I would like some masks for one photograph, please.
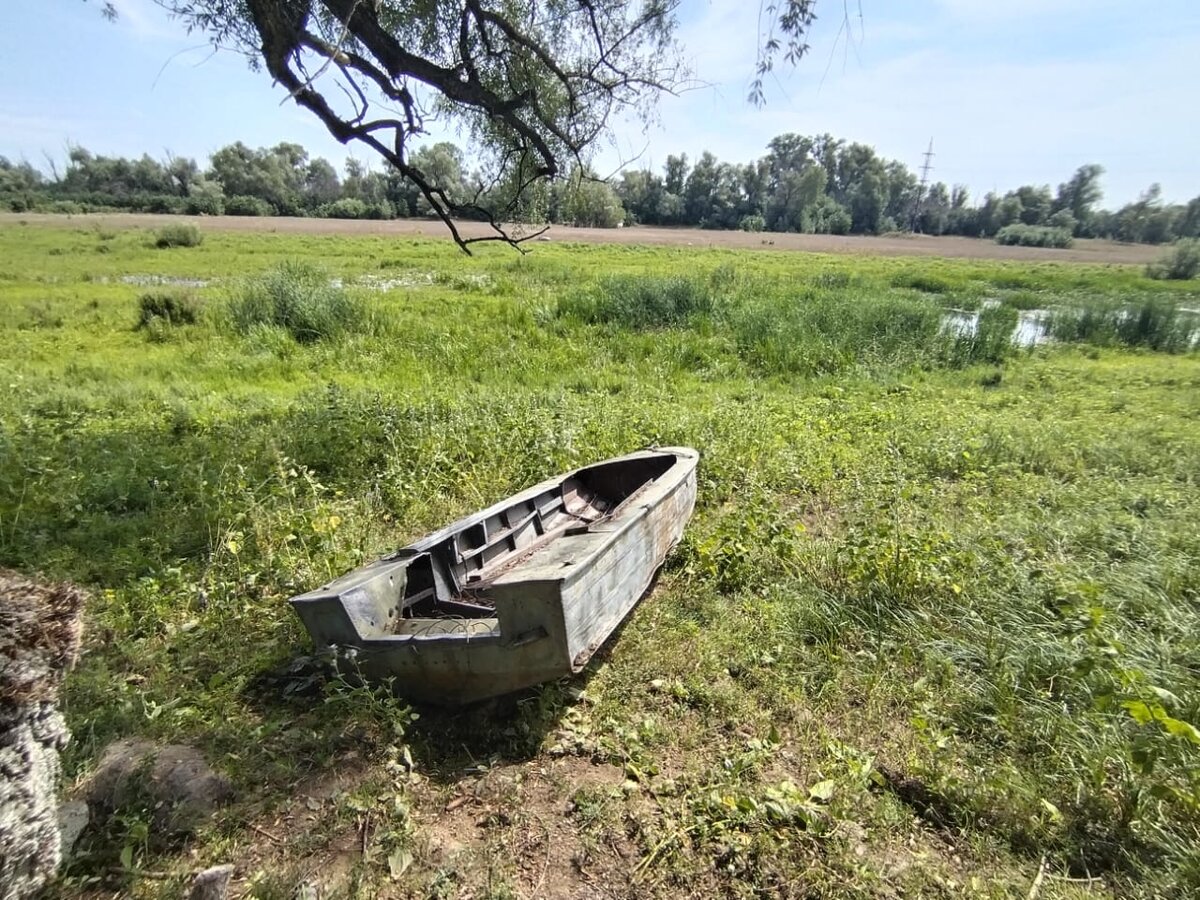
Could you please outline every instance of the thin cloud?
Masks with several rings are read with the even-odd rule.
[[[173,25],[163,11],[145,0],[110,0],[117,13],[115,27],[121,28],[141,40],[156,42],[168,41],[177,42],[183,34],[183,29],[177,25]]]
[[[1021,55],[996,53],[997,43],[984,31],[971,43],[951,39],[950,12],[926,22],[923,39],[917,43],[907,25],[881,19],[874,28],[868,15],[865,37],[846,66],[836,63],[826,77],[823,73],[831,29],[813,39],[813,55],[793,71],[779,73],[783,84],[762,111],[746,105],[741,89],[748,57],[741,48],[737,11],[731,3],[714,3],[685,36],[698,60],[697,76],[713,78],[702,66],[710,64],[722,79],[714,88],[662,102],[662,125],[644,137],[629,135],[626,144],[649,140],[648,156],[660,166],[668,154],[686,152],[693,160],[705,149],[730,162],[747,162],[762,155],[770,138],[784,132],[823,133],[871,144],[882,154],[916,167],[931,135],[935,140],[935,178],[966,184],[976,196],[995,188],[1006,190],[1027,183],[1057,185],[1084,163],[1099,162],[1109,170],[1104,183],[1113,206],[1135,198],[1152,179],[1161,181],[1167,198],[1183,201],[1200,193],[1200,178],[1186,160],[1187,148],[1200,144],[1200,122],[1164,111],[1191,109],[1191,86],[1200,81],[1200,34],[1164,39],[1131,33],[1119,48],[1082,36],[1069,54],[1024,47]],[[1063,28],[1081,4],[1075,0],[1052,0],[1036,4],[1048,27]],[[1003,5],[939,0],[964,15],[982,16],[979,7]],[[1026,0],[1016,0],[1015,7],[1034,5]]]

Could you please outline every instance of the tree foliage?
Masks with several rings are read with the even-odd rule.
[[[236,48],[262,67],[341,142],[366,146],[418,189],[424,206],[444,220],[462,248],[477,240],[522,241],[500,223],[517,211],[525,193],[539,181],[563,177],[579,164],[616,113],[646,113],[660,92],[676,89],[684,75],[673,36],[676,0],[550,0],[536,5],[493,0],[160,0],[160,5],[218,46]],[[470,197],[418,157],[414,144],[433,122],[455,124],[468,135],[485,179]],[[462,238],[452,219],[463,215],[490,220],[495,234],[481,238]],[[485,189],[507,183],[508,205],[497,210],[477,202]]]
[[[648,114],[659,94],[680,87],[685,75],[674,39],[676,0],[551,0],[529,5],[504,0],[155,0],[191,30],[205,34],[216,47],[240,51],[287,90],[294,101],[314,114],[341,143],[365,145],[420,192],[420,205],[443,220],[462,249],[478,240],[503,240],[515,245],[536,235],[511,235],[500,222],[520,218],[546,194],[545,184],[586,165],[586,153],[604,133],[613,114]],[[817,0],[759,0],[759,46],[750,93],[752,102],[765,102],[764,79],[780,58],[793,66],[808,51],[807,34],[816,16]],[[414,157],[413,144],[434,121],[449,122],[469,136],[472,153],[484,162],[474,196],[458,191]],[[495,232],[488,237],[462,238],[453,217],[487,218]],[[718,196],[714,221],[725,227],[735,218]],[[483,193],[509,198],[503,207],[478,202]],[[117,15],[115,3],[104,2],[101,9],[109,19]],[[679,201],[664,200],[664,211],[675,212]]]
[[[693,165],[686,154],[669,155],[662,170],[626,169],[610,185],[585,166],[575,165],[561,178],[524,184],[517,171],[495,182],[453,142],[428,143],[412,149],[411,159],[466,216],[535,225],[561,223],[600,227],[634,224],[844,234],[876,234],[911,228],[922,233],[959,235],[1059,245],[1074,237],[1106,237],[1129,242],[1164,243],[1200,235],[1200,196],[1185,204],[1166,203],[1157,184],[1115,212],[1099,209],[1101,166],[1083,165],[1053,193],[1048,185],[1023,185],[1005,193],[990,192],[974,205],[965,187],[938,182],[927,186],[917,207],[918,180],[904,163],[880,157],[872,147],[823,135],[782,134],[770,141],[762,158],[743,163],[726,162],[705,151]],[[378,171],[351,157],[340,175],[330,162],[287,142],[268,148],[251,148],[239,142],[216,150],[207,166],[169,153],[163,161],[100,156],[80,147],[70,147],[66,162],[49,178],[30,164],[0,158],[0,208],[75,211],[106,209],[215,215],[304,215],[346,218],[438,217],[442,214],[413,182],[391,167]]]

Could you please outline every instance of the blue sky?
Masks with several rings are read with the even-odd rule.
[[[934,179],[967,185],[975,196],[1028,183],[1057,185],[1082,163],[1097,162],[1106,167],[1104,205],[1114,207],[1133,199],[1153,181],[1161,182],[1167,200],[1183,201],[1200,194],[1200,120],[1195,101],[1200,79],[1200,1],[1158,0],[1131,6],[1127,0],[860,0],[847,0],[853,29],[842,30],[843,0],[821,0],[809,58],[768,85],[768,106],[759,110],[744,102],[755,55],[757,4],[748,0],[684,0],[679,36],[696,77],[708,86],[661,101],[657,124],[617,123],[614,144],[599,151],[596,167],[606,173],[630,157],[659,170],[669,153],[712,151],[724,160],[742,162],[761,156],[770,137],[785,132],[832,134],[865,143],[917,170],[930,137],[934,139]],[[147,0],[117,0],[121,15],[115,24],[102,20],[97,2],[60,0],[26,3],[7,0],[0,10],[0,154],[47,168],[46,154],[61,161],[70,142],[107,154],[164,156],[167,151],[200,159],[236,139],[258,147],[289,139],[340,164],[348,152],[262,75],[231,53],[212,54],[201,36],[190,36]]]

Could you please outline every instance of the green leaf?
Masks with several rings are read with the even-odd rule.
[[[1039,801],[1050,817],[1051,821],[1057,824],[1063,821],[1062,813],[1056,805],[1043,798]]]
[[[131,845],[127,845],[121,850],[119,860],[123,869],[128,870],[132,870],[133,866],[133,848]]]
[[[809,795],[812,799],[824,802],[830,801],[835,791],[836,785],[835,780],[827,779],[814,785],[809,788]]]
[[[1200,730],[1188,722],[1163,715],[1159,719],[1164,729],[1171,735],[1184,738],[1194,745],[1200,746]]]
[[[387,861],[391,879],[399,879],[411,865],[413,861],[413,855],[408,849],[398,849],[389,854]]]
[[[1122,702],[1122,708],[1128,711],[1133,718],[1140,724],[1147,724],[1152,721],[1155,717],[1151,709],[1145,702],[1137,700],[1128,700]]]

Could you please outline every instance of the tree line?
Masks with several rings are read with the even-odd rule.
[[[1074,237],[1100,237],[1132,242],[1161,243],[1200,235],[1200,196],[1185,205],[1164,203],[1159,184],[1152,185],[1138,200],[1111,212],[1100,208],[1102,167],[1093,163],[1080,167],[1054,191],[1047,185],[1024,185],[1003,194],[990,192],[973,204],[966,187],[939,182],[923,186],[913,172],[901,162],[880,157],[872,147],[823,135],[783,134],[770,141],[766,156],[748,164],[724,163],[707,151],[690,167],[686,155],[668,157],[661,175],[646,169],[623,172],[615,188],[631,221],[648,224],[701,226],[706,228],[842,234],[879,234],[900,231],[993,238],[1010,229],[1043,229]]]
[[[991,192],[974,204],[964,186],[923,185],[905,164],[881,157],[869,146],[825,136],[785,134],[772,139],[763,158],[744,164],[722,162],[706,151],[692,165],[685,154],[668,156],[661,174],[648,169],[627,169],[608,183],[577,166],[566,178],[530,186],[511,178],[498,181],[468,167],[462,151],[449,141],[423,146],[410,155],[411,165],[455,202],[476,210],[481,217],[505,213],[509,218],[595,227],[635,224],[830,234],[879,234],[900,231],[985,237],[1014,242],[1045,238],[1098,237],[1157,244],[1200,235],[1200,196],[1186,204],[1165,204],[1158,184],[1116,211],[1100,209],[1102,166],[1086,164],[1056,188],[1026,184],[1004,194]],[[254,150],[240,142],[216,150],[205,169],[188,157],[130,159],[97,155],[80,146],[70,147],[63,168],[52,162],[49,176],[30,164],[0,157],[0,209],[75,212],[110,209],[164,213],[390,219],[436,215],[422,191],[397,171],[372,171],[354,158],[347,161],[341,173],[328,161],[291,142]]]

